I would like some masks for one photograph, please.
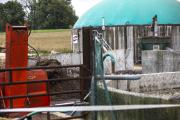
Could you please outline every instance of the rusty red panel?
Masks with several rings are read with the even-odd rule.
[[[47,94],[47,84],[45,83],[32,83],[34,84],[29,84],[27,87],[27,93],[30,95],[43,94]],[[29,107],[33,107],[48,106],[50,105],[50,100],[49,96],[42,96],[40,97],[35,97],[29,98]],[[28,80],[30,81],[37,80],[35,81],[42,80],[46,80],[48,79],[47,74],[44,70],[31,70],[33,71],[29,71],[28,74]]]
[[[3,72],[4,73],[0,73],[0,83],[4,83],[5,79],[5,73]],[[0,86],[0,95],[2,98],[5,94],[4,93],[4,87],[2,86]],[[5,108],[6,106],[5,105],[5,101],[4,100],[0,100],[0,107]]]
[[[5,67],[8,68],[27,67],[28,61],[28,28],[25,26],[11,26],[8,24],[7,23],[6,30],[6,62]],[[5,89],[5,95],[7,96],[22,95],[26,95],[27,91],[27,85],[14,85],[12,86],[6,86]],[[13,82],[23,81],[27,80],[27,71],[23,70],[21,71],[14,71],[13,70],[11,78],[9,72],[6,72],[5,77],[5,81],[8,82],[12,81]],[[9,107],[18,108],[25,107],[26,103],[26,98],[22,98],[20,99],[8,100],[4,101],[6,102],[6,106]]]
[[[28,28],[25,26],[12,26],[8,24],[7,23],[6,30],[6,62],[5,66],[7,69],[12,68],[16,68],[27,67],[28,61]],[[37,94],[35,95],[42,94],[47,94],[47,87],[46,83],[34,83],[32,84],[13,85],[3,87],[4,96],[21,96],[32,95]],[[0,82],[4,82],[8,83],[15,82],[21,82],[29,80],[31,81],[36,80],[47,80],[47,74],[45,71],[41,70],[34,70],[30,71],[24,70],[18,70],[20,71],[5,72],[5,74],[0,75]],[[26,98],[10,99],[6,99],[5,102],[5,107],[8,108],[17,108],[32,107],[49,106],[50,104],[50,100],[49,96],[40,96],[38,97]]]

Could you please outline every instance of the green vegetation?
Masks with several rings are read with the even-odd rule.
[[[0,42],[0,46],[5,46],[5,33],[1,31],[5,31],[5,27],[6,23],[9,23],[13,25],[22,25],[26,24],[30,25],[32,30],[29,39],[29,44],[31,45],[39,51],[44,54],[48,54],[52,51],[67,53],[72,52],[71,47],[71,32],[69,28],[71,28],[74,23],[76,22],[77,18],[71,4],[71,0],[21,0],[19,1],[15,0],[13,1],[9,1],[5,3],[0,3]]]
[[[15,25],[20,25],[24,24],[24,21],[25,13],[23,9],[23,6],[19,3],[15,1],[9,1],[4,4],[0,3],[0,26],[2,27],[1,30],[3,31],[5,30],[5,26],[7,22],[8,23]]]
[[[62,53],[73,53],[73,50],[69,48],[61,48],[63,49],[59,49],[55,52]],[[51,54],[51,51],[45,50],[38,50],[39,53],[43,55],[47,55]],[[35,52],[34,51],[34,53],[35,53]]]
[[[57,50],[62,53],[72,53],[74,51],[72,49],[65,48]]]
[[[70,30],[71,29],[46,29],[42,30],[32,30],[32,33],[41,33],[54,32],[66,32]]]
[[[72,28],[72,27],[78,18],[75,14],[75,12],[71,4],[71,0],[22,0],[18,2],[17,0],[13,1],[9,1],[3,4],[4,3],[0,3],[0,31],[5,31],[5,27],[6,23],[9,23],[13,25],[22,25],[26,24],[30,25],[33,30],[49,29],[67,29]]]
[[[53,50],[57,52],[64,53],[70,53],[72,52],[71,47],[71,30],[69,29],[58,29],[56,30],[33,30],[29,38],[29,43],[41,53],[46,54],[48,54]],[[5,33],[0,33],[0,46],[5,46]]]
[[[77,18],[71,4],[70,5],[70,1],[62,0],[37,0],[39,1],[31,0],[27,0],[29,5],[30,11],[30,13],[28,17],[29,21],[32,25],[32,28],[35,29],[51,29],[64,28],[68,28],[72,27],[75,22],[76,22]]]
[[[69,29],[44,29],[42,30],[33,30],[30,32],[35,33],[42,33],[55,32],[66,32],[71,30]],[[5,32],[0,32],[1,35],[5,34]]]

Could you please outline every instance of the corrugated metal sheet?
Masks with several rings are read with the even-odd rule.
[[[141,52],[139,46],[139,42],[140,42],[139,38],[142,37],[152,36],[150,25],[145,25],[143,26],[120,26],[110,27],[106,27],[105,34],[105,39],[109,45],[114,49],[112,50],[127,49],[132,49],[135,63],[138,62],[139,59],[141,59]],[[180,51],[180,25],[161,25],[157,28],[159,29],[158,36],[167,37],[171,37],[172,45],[171,44],[172,49],[177,50],[175,51]],[[79,37],[79,41],[82,41],[81,36]],[[77,29],[72,30],[75,31],[77,31]],[[78,30],[81,31],[81,29]],[[127,46],[126,44],[127,42]],[[128,37],[125,37],[126,36]],[[80,45],[81,47],[81,44]]]

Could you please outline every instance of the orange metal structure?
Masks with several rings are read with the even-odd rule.
[[[7,23],[6,30],[6,59],[5,68],[12,68],[23,67],[27,67],[28,61],[28,28],[25,26],[21,27],[11,26],[8,24]],[[28,94],[27,93],[27,85],[23,84],[25,85],[17,85],[9,86],[5,87],[5,96],[24,95]],[[5,82],[16,82],[23,81],[27,80],[27,71],[23,70],[24,71],[13,71],[12,74],[12,80],[10,77],[9,72],[6,72],[5,77]],[[5,103],[6,103],[6,107],[20,108],[25,107],[26,99],[27,98],[23,98],[19,99],[11,100],[6,100]]]
[[[7,69],[10,68],[16,68],[27,67],[28,63],[28,27],[26,26],[12,26],[8,24],[6,26],[6,61],[5,66]],[[9,86],[1,87],[0,91],[3,91],[5,97],[6,96],[19,96],[39,94],[46,94],[47,92],[47,87],[46,83],[34,83],[30,84],[12,85]],[[11,74],[12,72],[11,76],[9,71],[4,74],[0,74],[0,82],[4,82],[9,83],[14,82],[18,82],[38,80],[47,80],[47,73],[43,70],[33,70],[29,71],[25,70],[21,70],[17,71],[12,71]],[[40,96],[38,97],[27,98],[9,99],[5,100],[5,108],[17,108],[32,107],[49,106],[50,102],[50,98],[47,96]]]
[[[46,83],[32,83],[34,84],[29,84],[27,87],[27,93],[31,94],[32,95],[43,94],[47,94],[47,87]],[[36,107],[45,106],[49,106],[50,102],[50,101],[49,97],[45,96],[40,96],[42,97],[35,97],[29,98],[30,106],[28,107]],[[41,80],[45,80],[49,79],[47,77],[47,73],[43,70],[31,70],[33,71],[29,71],[28,74],[28,80],[30,81],[37,80],[35,81]]]

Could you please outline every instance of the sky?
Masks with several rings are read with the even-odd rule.
[[[89,9],[93,6],[101,1],[102,0],[72,0],[72,4],[75,10],[77,15],[80,16],[81,16]]]
[[[102,0],[72,0],[72,4],[77,16],[79,16],[79,17],[83,15],[86,11],[96,4],[100,2]],[[9,0],[0,0],[0,2],[4,2]],[[180,3],[180,0],[176,0],[179,1]]]
[[[72,4],[77,16],[79,16],[79,17],[83,15],[86,11],[96,4],[102,0],[72,0]],[[0,2],[5,2],[9,0],[7,0],[0,0]]]

